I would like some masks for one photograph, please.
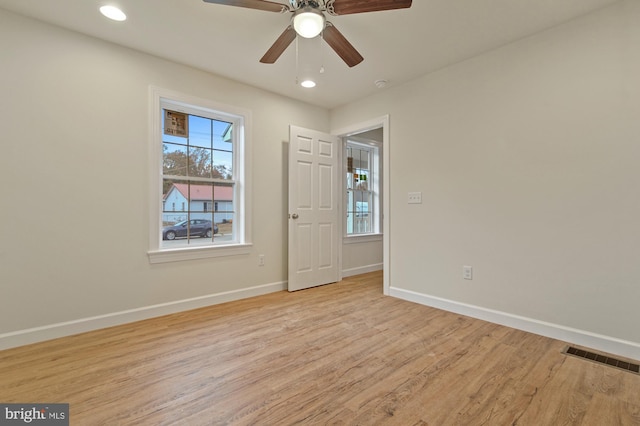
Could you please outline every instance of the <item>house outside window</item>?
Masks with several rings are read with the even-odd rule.
[[[247,199],[249,186],[247,180],[247,151],[246,129],[250,114],[246,111],[233,111],[204,100],[173,94],[164,97],[161,89],[153,89],[152,104],[158,116],[154,121],[152,164],[157,165],[156,192],[151,198],[158,200],[156,210],[152,219],[149,256],[152,263],[197,258],[211,257],[247,252],[249,245],[249,233]],[[182,207],[180,212],[175,210],[176,204]],[[164,207],[174,207],[169,210]]]
[[[346,221],[345,232],[346,236],[356,236],[376,234],[381,233],[380,196],[380,146],[377,142],[360,140],[356,138],[349,138],[346,142],[345,156],[346,162]]]

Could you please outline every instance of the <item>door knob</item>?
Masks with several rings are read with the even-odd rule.
[[[299,217],[299,215],[295,213],[290,216],[294,219],[298,219]]]

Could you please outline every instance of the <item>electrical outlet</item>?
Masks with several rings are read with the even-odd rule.
[[[409,192],[408,195],[408,204],[421,204],[422,202],[422,196],[421,192]]]
[[[463,278],[467,280],[472,280],[473,278],[473,268],[470,266],[463,266]]]
[[[260,254],[258,257],[258,266],[264,266],[265,264],[265,256],[264,254]]]

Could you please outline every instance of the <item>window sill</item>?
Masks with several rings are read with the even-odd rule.
[[[343,244],[353,244],[373,242],[382,241],[383,239],[383,234],[377,234],[355,235],[347,236],[343,237]]]
[[[193,260],[211,258],[228,256],[245,255],[250,253],[253,244],[237,244],[226,246],[214,246],[172,249],[166,250],[153,250],[148,252],[149,262],[152,264],[165,263],[179,261]]]

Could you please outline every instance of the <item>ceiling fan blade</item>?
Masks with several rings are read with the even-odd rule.
[[[296,38],[296,33],[292,26],[288,26],[275,42],[260,60],[261,63],[269,64],[273,64]]]
[[[327,22],[323,32],[323,38],[329,45],[343,60],[350,68],[362,62],[364,59],[360,54],[338,30],[332,23]]]
[[[287,12],[291,9],[286,5],[279,3],[263,0],[203,0],[208,3],[225,5],[255,9],[266,11],[279,12]]]
[[[410,8],[412,4],[412,0],[335,0],[333,7],[334,15],[343,15],[379,11],[391,10],[395,9]]]

